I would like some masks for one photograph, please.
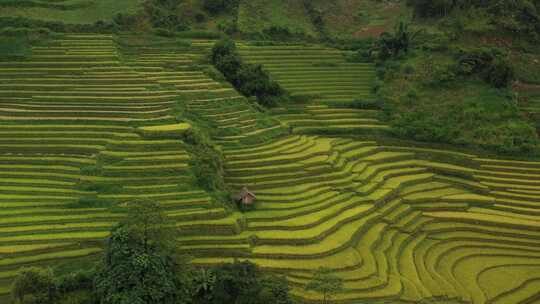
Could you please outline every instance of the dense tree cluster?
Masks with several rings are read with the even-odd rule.
[[[214,65],[226,78],[234,87],[244,95],[249,97],[253,96],[257,97],[258,102],[265,106],[271,107],[275,105],[279,102],[287,99],[287,93],[278,83],[271,79],[268,73],[264,71],[261,65],[250,64],[243,62],[237,51],[234,41],[227,38],[216,43],[212,49],[211,60]]]
[[[282,276],[264,274],[257,265],[246,261],[220,265],[215,267],[195,269],[189,262],[189,257],[178,255],[175,240],[177,233],[174,225],[163,212],[159,204],[151,201],[135,201],[129,203],[127,218],[113,228],[107,243],[104,260],[94,269],[82,270],[63,276],[55,276],[51,269],[33,268],[22,268],[13,284],[12,295],[17,304],[48,304],[59,303],[71,292],[85,290],[89,295],[72,303],[105,304],[226,304],[292,304],[287,279]]]
[[[178,304],[189,303],[191,283],[191,268],[185,258],[178,256],[175,252],[173,223],[169,222],[162,212],[158,204],[150,201],[137,201],[131,203],[127,219],[114,228],[109,239],[104,260],[97,274],[95,282],[96,292],[101,304],[119,304],[124,303],[143,304],[147,303],[164,304]]]
[[[267,275],[263,275],[259,268],[255,264],[247,262],[236,262],[232,264],[225,264],[200,273],[199,277],[203,277],[199,282],[204,282],[204,285],[199,285],[198,293],[196,293],[195,302],[202,304],[220,304],[224,303],[239,304],[265,304],[269,303],[280,304],[291,304],[292,302],[289,296],[289,289],[287,280],[283,276]]]

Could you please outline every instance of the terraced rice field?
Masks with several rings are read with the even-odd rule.
[[[285,122],[297,133],[311,134],[319,132],[321,127],[326,129],[324,134],[365,131],[371,132],[388,130],[388,126],[381,122],[377,111],[369,110],[359,110],[347,108],[336,108],[336,103],[350,102],[354,100],[368,100],[372,98],[371,89],[375,77],[373,64],[347,62],[343,51],[315,45],[256,46],[246,43],[240,46],[239,50],[241,55],[247,62],[260,64],[286,89],[293,95],[297,95],[301,99],[311,99],[306,105],[290,106],[277,109],[273,111],[281,121]]]
[[[370,98],[371,83],[374,79],[374,69],[371,64],[347,62],[342,51],[321,46],[313,45],[261,46],[252,46],[244,43],[239,49],[241,56],[248,62],[262,64],[282,86],[294,94],[301,94],[318,95],[317,100],[326,102],[349,101],[359,98]]]
[[[213,205],[208,193],[196,187],[188,165],[190,157],[181,141],[174,139],[149,139],[141,137],[137,131],[138,126],[167,125],[175,122],[172,112],[177,94],[177,89],[163,89],[159,79],[174,76],[160,67],[148,67],[143,63],[126,64],[119,58],[118,49],[111,36],[97,35],[72,35],[56,41],[45,47],[35,47],[31,60],[18,62],[6,61],[0,62],[0,200],[0,257],[0,293],[5,294],[16,269],[23,265],[93,255],[101,251],[101,242],[111,228],[123,215],[121,203],[140,198],[150,198],[161,202],[172,216],[180,219],[224,218],[227,214],[222,207]],[[201,81],[193,76],[192,87],[200,86]],[[183,72],[177,72],[178,77],[185,77]]]
[[[82,258],[99,254],[109,228],[123,216],[122,202],[143,197],[158,200],[176,220],[182,232],[178,237],[179,250],[194,255],[196,264],[207,265],[247,258],[269,271],[287,274],[295,295],[311,304],[321,296],[303,290],[317,266],[331,267],[345,282],[345,291],[335,299],[346,304],[368,299],[417,302],[429,298],[450,298],[472,303],[533,303],[540,298],[540,163],[486,159],[474,155],[438,150],[383,145],[377,142],[289,133],[281,122],[290,122],[286,114],[267,117],[229,86],[213,81],[193,64],[212,41],[193,41],[192,47],[156,46],[118,47],[108,35],[70,35],[52,43],[48,48],[34,48],[33,57],[23,62],[0,62],[0,152],[0,257],[0,293],[5,295],[17,268],[29,264],[48,265],[70,258]],[[186,145],[177,139],[151,139],[140,136],[139,126],[166,126],[180,122],[175,117],[183,113],[194,116],[210,125],[212,138],[221,145],[226,158],[226,182],[235,190],[247,185],[258,197],[258,209],[243,214],[226,210],[193,182]],[[348,115],[362,115],[366,121],[377,114],[367,111],[340,111],[322,103],[308,107],[323,121],[356,119]],[[105,204],[90,207],[83,204],[96,200]]]

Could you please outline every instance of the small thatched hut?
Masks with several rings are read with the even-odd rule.
[[[237,194],[233,196],[234,201],[241,204],[246,206],[250,206],[254,204],[256,197],[253,193],[249,191],[247,187],[243,187],[241,191]]]

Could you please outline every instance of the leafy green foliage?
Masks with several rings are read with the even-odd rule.
[[[31,50],[28,39],[24,37],[5,37],[0,36],[0,58],[19,59],[28,57],[31,53]]]
[[[223,303],[240,304],[265,304],[269,303],[282,304],[291,304],[292,302],[289,296],[289,289],[287,280],[283,277],[274,275],[264,276],[256,264],[247,261],[229,264],[220,265],[199,274],[199,287],[205,286],[205,288],[198,288],[199,292],[196,294],[195,303],[206,304],[219,304]]]
[[[315,1],[307,0],[303,0],[303,4],[306,11],[314,27],[317,31],[322,39],[327,38],[328,38],[328,34],[327,33],[323,16],[323,12],[319,9],[316,8],[313,3]]]
[[[194,297],[199,300],[203,302],[207,302],[211,300],[212,295],[214,286],[216,283],[216,275],[212,269],[206,269],[202,268],[197,271],[194,278]]]
[[[211,60],[214,65],[226,78],[230,82],[243,94],[248,97],[252,96],[256,96],[259,103],[264,106],[271,107],[280,102],[288,99],[288,95],[284,89],[280,87],[278,83],[271,79],[268,73],[264,71],[261,65],[247,64],[243,62],[238,53],[234,41],[227,39],[223,39],[215,44],[212,50]]]
[[[377,57],[383,60],[391,58],[395,58],[403,54],[408,54],[411,47],[413,43],[419,35],[420,31],[412,31],[409,29],[409,25],[401,21],[396,27],[393,33],[384,32],[375,43],[375,50]]]
[[[476,48],[478,49],[460,50],[457,60],[456,74],[468,76],[478,74],[489,83],[495,87],[500,88],[508,86],[514,76],[514,71],[505,55],[499,50],[495,48]]]
[[[128,204],[129,212],[127,219],[114,228],[108,241],[104,259],[95,279],[96,294],[102,304],[131,303],[143,304],[148,303],[166,303],[175,304],[188,303],[190,298],[192,285],[192,271],[186,259],[175,254],[174,240],[175,234],[174,226],[162,212],[159,204],[148,201],[135,201]]]
[[[90,290],[93,288],[93,284],[94,278],[96,273],[94,268],[86,270],[81,269],[56,278],[56,288],[60,296],[62,296],[74,291],[85,290]]]
[[[181,4],[185,1],[181,0],[146,0],[143,5],[144,6],[144,10],[152,25],[157,28],[163,28],[171,30],[186,30],[188,27],[186,20],[183,18]]]
[[[330,302],[331,297],[337,294],[343,290],[343,279],[333,274],[335,272],[329,268],[320,267],[315,273],[312,279],[306,286],[306,290],[310,291],[314,291],[323,295],[323,304],[331,303]]]
[[[207,134],[202,132],[200,129],[196,128],[185,133],[185,141],[188,145],[187,148],[191,154],[190,164],[199,186],[212,193],[217,194],[220,198],[224,197],[228,197],[226,187],[224,180],[224,157],[222,153],[211,141]]]
[[[290,288],[289,288],[287,279],[283,276],[269,275],[264,277],[261,281],[262,289],[260,295],[261,303],[289,304],[292,304],[293,302],[289,295]]]
[[[447,105],[438,104],[418,106],[412,111],[406,111],[395,114],[393,122],[394,131],[398,136],[423,141],[450,143],[458,145],[472,145],[499,153],[515,155],[522,154],[534,154],[538,152],[538,138],[535,128],[520,118],[518,109],[511,99],[500,92],[495,90],[487,90],[480,96],[473,96],[465,97],[463,102],[457,104]],[[472,87],[471,90],[478,90],[478,87]]]
[[[54,283],[54,278],[52,270],[49,268],[45,269],[41,268],[31,267],[29,268],[22,268],[19,272],[13,283],[12,290],[12,295],[15,301],[19,303],[34,304],[52,304],[55,296],[55,291],[56,287]]]

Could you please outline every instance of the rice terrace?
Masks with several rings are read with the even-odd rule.
[[[0,303],[71,304],[331,304],[429,303],[514,304],[540,304],[540,2],[535,0],[457,1],[395,0],[0,0]]]

